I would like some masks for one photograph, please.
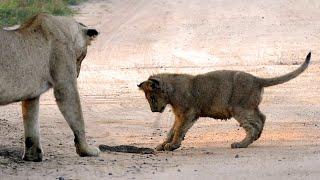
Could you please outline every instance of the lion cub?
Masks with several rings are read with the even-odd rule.
[[[262,98],[263,88],[283,83],[288,81],[296,77],[304,71],[308,66],[311,56],[310,52],[306,58],[305,62],[296,70],[283,76],[272,78],[260,78],[244,72],[238,71],[220,70],[194,76],[185,74],[158,74],[150,76],[147,80],[138,85],[139,89],[143,90],[148,101],[152,112],[163,112],[167,104],[171,105],[176,118],[173,126],[169,132],[165,141],[155,148],[159,151],[165,150],[170,151],[179,148],[187,132],[192,126],[195,121],[200,117],[209,117],[217,119],[226,119],[235,118],[246,131],[246,136],[242,141],[232,143],[230,148],[245,148],[259,138],[263,129],[266,117],[258,108]]]

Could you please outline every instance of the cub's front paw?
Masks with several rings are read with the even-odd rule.
[[[164,150],[167,151],[172,151],[179,148],[181,146],[178,144],[168,143],[164,146]]]
[[[157,146],[156,147],[156,151],[164,151],[164,149],[165,143],[162,143]]]
[[[100,150],[96,147],[90,146],[88,146],[84,148],[77,148],[77,152],[79,156],[83,157],[88,156],[98,156],[100,152]]]

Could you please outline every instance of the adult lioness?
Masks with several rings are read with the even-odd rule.
[[[246,136],[242,141],[231,144],[231,148],[244,148],[260,137],[263,129],[266,117],[258,108],[262,98],[263,88],[283,83],[288,81],[294,78],[304,71],[307,67],[311,57],[311,53],[309,53],[306,58],[305,62],[296,70],[283,76],[272,78],[260,78],[244,72],[238,71],[215,71],[204,74],[194,76],[185,74],[158,74],[148,77],[150,78],[137,86],[143,90],[148,101],[152,112],[162,112],[168,103],[172,106],[175,117],[175,121],[173,126],[169,132],[165,141],[156,147],[157,150],[162,150],[171,151],[180,147],[181,142],[184,138],[187,132],[199,117],[210,117],[218,119],[227,119],[234,117],[246,131]]]
[[[73,18],[53,16],[46,14],[39,14],[32,17],[18,28],[13,30],[0,30],[0,105],[5,105],[13,102],[22,101],[22,107],[25,135],[25,150],[23,159],[29,161],[42,161],[42,149],[40,143],[38,118],[39,106],[39,99],[40,95],[49,89],[53,87],[55,98],[60,110],[67,121],[73,132],[75,137],[74,141],[77,153],[81,156],[98,156],[99,150],[94,147],[89,147],[86,141],[84,123],[77,86],[77,76],[79,75],[81,63],[85,57],[87,52],[87,48],[91,40],[99,33],[94,29],[89,29],[82,24],[76,22]]]

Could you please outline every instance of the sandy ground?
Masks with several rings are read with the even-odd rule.
[[[265,89],[265,93],[261,108],[268,118],[261,138],[246,149],[231,149],[229,144],[244,137],[244,132],[233,119],[225,122],[201,118],[189,132],[181,148],[173,152],[161,152],[154,155],[137,155],[118,153],[101,153],[100,157],[81,158],[76,155],[71,131],[57,108],[51,90],[42,96],[40,114],[42,142],[44,153],[44,161],[40,163],[23,162],[21,158],[23,151],[23,127],[19,103],[1,107],[0,118],[0,179],[53,179],[57,178],[72,179],[251,179],[318,179],[320,175],[320,95],[319,91],[320,81],[319,47],[320,23],[320,0],[263,0],[255,1],[243,0],[239,1],[227,0],[107,0],[105,1],[90,1],[78,7],[80,13],[75,17],[80,21],[99,30],[101,35],[90,48],[79,78],[79,86],[86,125],[88,141],[96,146],[100,144],[117,145],[125,144],[143,147],[154,147],[163,140],[173,121],[173,116],[169,106],[163,114],[151,113],[142,92],[138,91],[136,84],[146,79],[150,74],[161,72],[172,72],[196,74],[221,69],[234,69],[246,71],[261,77],[272,77],[291,71],[301,63],[309,50],[313,51],[311,67],[299,77],[285,84]]]

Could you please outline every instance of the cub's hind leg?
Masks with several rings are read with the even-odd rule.
[[[231,144],[231,148],[245,148],[260,137],[263,127],[265,119],[263,114],[258,111],[260,110],[256,109],[234,108],[234,118],[239,122],[240,126],[244,128],[246,132],[246,136],[243,140],[239,142],[235,142]]]
[[[39,122],[38,123],[39,105],[39,97],[32,99],[23,101],[22,104],[22,110],[24,127],[25,137],[25,149],[23,157],[24,160],[37,162],[42,161],[42,155],[43,157],[42,149],[40,143]]]
[[[255,140],[258,140],[260,137],[262,133],[264,126],[266,118],[266,117],[263,113],[258,110],[257,109],[257,113],[259,117],[259,121],[260,120],[258,124],[260,126],[256,126],[259,128],[257,128],[258,132],[257,137],[256,135]]]

